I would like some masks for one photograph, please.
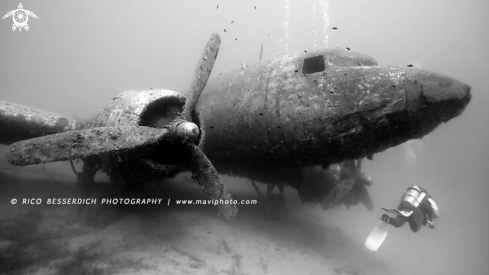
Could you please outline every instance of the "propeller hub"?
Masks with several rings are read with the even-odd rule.
[[[194,141],[197,140],[200,134],[200,130],[198,126],[194,123],[186,121],[185,121],[177,125],[176,131],[177,135],[181,137],[185,138],[190,141]]]

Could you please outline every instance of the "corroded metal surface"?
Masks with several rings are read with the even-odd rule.
[[[107,104],[82,127],[87,128],[110,126],[135,126],[139,125],[156,127],[157,126],[164,126],[173,120],[181,112],[185,99],[181,94],[174,91],[161,89],[149,90],[129,90],[115,97]],[[158,121],[151,121],[152,117],[156,118],[160,117],[165,120],[164,122]],[[145,114],[149,119],[144,120]]]
[[[238,162],[246,161],[250,165],[274,164],[278,166],[300,167],[310,165],[327,164],[340,161],[348,157],[347,138],[352,137],[360,139],[363,134],[388,130],[388,121],[383,120],[385,114],[403,111],[407,105],[403,87],[404,72],[394,69],[382,69],[365,67],[330,67],[327,74],[308,78],[298,78],[276,75],[278,71],[259,68],[246,74],[246,78],[239,81],[230,81],[228,87],[209,85],[213,92],[206,94],[200,111],[205,123],[205,151],[212,161],[235,163],[228,157],[239,156]],[[265,81],[252,81],[253,77]],[[358,146],[357,150],[364,149]]]
[[[211,163],[199,148],[192,144],[189,148],[190,159],[189,166],[195,179],[198,182],[202,189],[209,197],[218,208],[226,219],[234,219],[238,213],[238,209],[232,198],[232,197],[227,188],[222,181],[218,173]]]
[[[470,87],[449,77],[417,69],[371,66],[377,64],[371,57],[350,53],[351,57],[338,49],[322,52],[285,55],[225,74],[209,82],[198,105],[198,110],[204,123],[204,151],[220,172],[256,178],[268,174],[281,174],[282,169],[293,169],[316,165],[326,167],[330,164],[371,155],[414,138],[419,138],[433,130],[437,125],[460,114],[470,100]],[[314,64],[306,69],[305,59],[310,57]],[[292,177],[287,171],[282,178]],[[325,63],[317,65],[317,60]]]
[[[310,52],[306,55],[301,55],[301,58],[305,58],[312,57],[319,55],[323,55],[327,65],[332,66],[378,66],[377,61],[371,56],[356,52],[336,48],[334,49],[330,49],[314,51]]]
[[[9,144],[16,141],[67,131],[75,129],[79,126],[79,122],[75,119],[68,118],[48,112],[27,107],[7,102],[0,101],[0,144]]]
[[[7,158],[10,163],[14,165],[27,165],[40,163],[98,156],[102,154],[118,152],[122,153],[140,147],[155,144],[170,132],[166,129],[158,129],[147,127],[104,127],[102,128],[94,128],[76,131],[72,131],[18,142],[11,145],[8,150],[7,154]]]
[[[181,115],[183,119],[190,121],[191,119],[191,113],[193,112],[203,90],[206,85],[218,54],[221,42],[221,38],[217,33],[213,33],[210,37],[200,58],[195,69],[191,82],[184,109]]]

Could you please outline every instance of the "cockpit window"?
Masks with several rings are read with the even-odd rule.
[[[314,73],[321,72],[325,70],[325,63],[323,55],[319,55],[313,57],[305,58],[303,64],[302,73],[305,74],[309,74]]]

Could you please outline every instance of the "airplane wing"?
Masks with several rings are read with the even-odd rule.
[[[67,131],[75,129],[78,127],[79,123],[76,119],[66,118],[62,116],[44,111],[7,102],[0,101],[0,144],[9,144],[18,141],[43,136]]]
[[[15,10],[13,10],[7,13],[7,14],[3,16],[3,20],[4,19],[9,17],[13,15],[11,14],[13,14]]]

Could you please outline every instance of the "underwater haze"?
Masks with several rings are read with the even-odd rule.
[[[241,67],[240,63],[249,64],[258,62],[263,44],[263,59],[269,59],[280,54],[331,47],[346,48],[373,56],[381,66],[405,67],[409,65],[450,76],[471,86],[472,100],[461,115],[440,126],[424,137],[384,151],[363,162],[363,172],[373,178],[373,185],[369,189],[375,208],[370,212],[361,205],[324,211],[319,205],[288,203],[288,209],[298,215],[315,217],[320,225],[340,231],[348,244],[347,249],[338,244],[316,248],[311,240],[311,253],[320,250],[333,255],[343,265],[352,267],[350,271],[318,264],[312,274],[489,274],[489,93],[486,82],[489,76],[489,2],[484,0],[453,1],[447,0],[422,0],[279,0],[107,1],[22,1],[23,8],[35,13],[38,18],[29,18],[29,31],[12,31],[12,18],[0,19],[0,100],[11,102],[72,117],[88,118],[118,94],[126,90],[157,88],[183,92],[187,89],[198,59],[211,33],[220,33],[222,43],[211,77]],[[440,215],[433,230],[424,227],[416,234],[406,225],[397,229],[389,226],[387,239],[376,253],[364,247],[365,239],[382,214],[380,207],[396,207],[403,192],[413,183],[424,187],[438,204]],[[223,273],[231,274],[255,274],[245,267],[247,254],[241,251],[240,258],[233,258],[236,267]],[[224,177],[232,192],[253,191],[246,180]],[[195,273],[216,274],[220,272],[202,263],[204,256],[191,263]],[[239,227],[230,222],[216,221],[225,233],[254,227],[246,225]],[[1,16],[18,7],[19,1],[3,0],[0,4]],[[9,197],[1,196],[0,213],[5,216],[11,206]],[[69,163],[60,163],[49,167],[69,176]],[[282,272],[293,274],[309,264],[307,257],[294,263],[297,269]],[[286,255],[295,255],[294,247],[287,247],[282,264],[292,264]],[[275,274],[271,260],[258,273]],[[178,250],[182,257],[192,255],[192,247],[190,243],[187,250]],[[298,200],[295,190],[287,189],[291,202]],[[229,251],[226,242],[222,242],[223,256]],[[198,227],[211,224],[175,223]],[[352,252],[343,257],[333,250]],[[255,239],[268,238],[268,234],[251,236]],[[181,270],[171,269],[167,273],[180,275]],[[323,262],[320,254],[309,261]],[[13,174],[22,174],[22,168],[15,168]],[[2,159],[1,169],[10,169]],[[251,205],[242,212],[253,212]],[[153,274],[147,270],[139,274]],[[139,234],[146,232],[130,229]]]

